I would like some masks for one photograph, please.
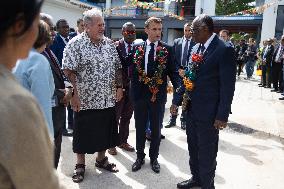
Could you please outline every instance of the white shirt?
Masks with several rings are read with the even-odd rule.
[[[204,49],[205,47],[203,54],[204,54],[209,46],[216,35],[214,32],[210,37],[204,44]]]
[[[279,46],[278,51],[275,58],[275,61],[278,61],[280,57],[280,53],[282,49],[283,50],[284,47],[283,46]]]
[[[146,46],[145,59],[145,73],[147,73],[147,69],[148,59],[149,52],[151,48],[150,42],[151,43],[147,38],[146,42]],[[156,49],[158,45],[158,41],[157,41],[155,42],[154,43],[154,60],[156,57]]]
[[[190,45],[190,43],[192,38],[186,39],[188,38],[183,37],[182,48],[181,61],[182,63],[183,59],[184,49],[185,48],[186,40],[188,40],[188,49]]]

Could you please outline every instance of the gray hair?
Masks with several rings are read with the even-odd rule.
[[[96,8],[93,8],[93,9],[85,11],[83,14],[83,19],[84,23],[88,23],[92,22],[92,17],[103,17],[102,11]]]
[[[122,29],[123,31],[126,27],[131,26],[129,27],[134,27],[135,29],[135,25],[131,22],[127,22],[123,24]]]

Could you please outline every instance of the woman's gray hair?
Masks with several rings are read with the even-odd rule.
[[[85,11],[83,14],[83,19],[84,23],[87,23],[85,24],[92,22],[92,17],[103,17],[102,11],[100,9],[94,8],[93,9]]]

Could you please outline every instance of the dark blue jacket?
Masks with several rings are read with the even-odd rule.
[[[62,66],[62,64],[63,52],[66,45],[63,40],[58,33],[55,37],[53,44],[50,47],[50,48],[57,58],[59,62],[60,66]]]
[[[200,68],[197,73],[194,90],[190,93],[191,103],[189,107],[189,115],[194,119],[204,121],[214,121],[215,119],[223,121],[227,121],[230,111],[231,105],[233,98],[235,87],[236,59],[234,53],[235,53],[233,48],[225,45],[217,36],[215,36],[205,52],[203,58],[204,62],[201,64]]]
[[[180,38],[178,38],[174,40],[173,52],[174,56],[174,60],[178,68],[182,67],[181,66],[182,49],[182,45],[184,37]],[[191,39],[190,44],[188,48],[188,54],[187,61],[190,56],[192,48],[196,43],[192,41]]]
[[[178,74],[178,69],[176,65],[173,60],[172,47],[168,46],[167,44],[160,41],[157,46],[162,46],[166,47],[168,52],[169,52],[167,59],[166,67],[164,71],[163,70],[162,78],[163,82],[162,85],[159,85],[159,92],[157,93],[157,97],[156,101],[159,103],[164,103],[166,102],[167,94],[167,76],[169,76],[174,88],[176,88],[181,85],[181,80]],[[152,95],[150,91],[149,92],[149,87],[143,83],[139,81],[139,78],[136,70],[136,66],[132,61],[130,67],[133,71],[132,70],[131,87],[131,95],[134,102],[144,98],[146,98],[150,100]],[[145,53],[146,49],[146,42],[141,43],[143,44],[135,45],[134,48],[134,53],[137,46],[142,46],[144,50]],[[176,98],[175,96],[172,103],[177,104],[178,101],[180,97]],[[144,69],[145,63],[145,57],[144,57],[142,65],[143,70]],[[154,67],[149,70],[153,70],[156,68]],[[133,53],[131,57],[133,61]]]

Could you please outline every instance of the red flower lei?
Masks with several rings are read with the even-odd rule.
[[[144,84],[148,85],[149,89],[152,94],[151,102],[155,102],[156,98],[156,96],[159,91],[158,87],[163,83],[162,76],[163,71],[166,67],[165,65],[167,61],[168,52],[166,48],[162,46],[158,46],[156,49],[156,56],[155,60],[158,64],[153,76],[152,77],[148,77],[145,71],[141,67],[142,61],[144,57],[145,52],[144,51],[143,46],[137,46],[135,51],[134,58],[134,64],[136,64],[137,71],[138,73],[139,81],[144,83]]]

